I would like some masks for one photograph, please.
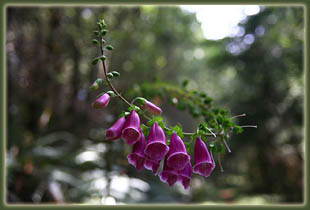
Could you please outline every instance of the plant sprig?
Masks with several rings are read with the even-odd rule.
[[[114,87],[111,81],[120,76],[120,73],[116,71],[108,72],[106,65],[106,57],[104,54],[105,50],[111,51],[115,48],[106,42],[104,38],[108,33],[107,26],[103,19],[97,22],[98,29],[93,32],[96,38],[91,41],[100,47],[100,55],[92,60],[92,64],[96,66],[100,60],[101,62],[104,73],[105,79],[100,78],[95,81],[90,88],[92,90],[97,90],[103,83],[107,84],[110,89],[108,95],[118,97],[128,106],[128,110],[122,112],[121,116],[127,116],[133,109],[147,120],[147,124],[141,124],[141,131],[146,134],[155,121],[164,130],[167,136],[171,136],[172,132],[175,132],[184,142],[187,149],[190,152],[193,140],[199,135],[210,149],[212,153],[223,155],[227,152],[231,152],[226,141],[230,136],[232,132],[237,134],[242,133],[244,127],[256,127],[258,126],[247,125],[243,126],[237,125],[233,122],[234,118],[246,116],[244,114],[228,117],[228,111],[214,106],[212,98],[206,93],[188,89],[189,80],[184,80],[181,87],[164,83],[158,81],[152,84],[146,83],[140,85],[138,91],[132,91],[131,94],[136,95],[148,95],[152,97],[158,96],[163,100],[167,100],[178,109],[182,111],[187,111],[195,118],[201,117],[204,121],[198,125],[196,132],[183,132],[181,125],[170,126],[166,127],[161,116],[151,117],[148,116],[141,110],[139,105],[134,105],[135,102],[141,105],[142,97],[137,97],[130,102]],[[184,137],[189,136],[191,141],[184,141]],[[215,139],[207,143],[207,137],[210,139],[214,138]]]

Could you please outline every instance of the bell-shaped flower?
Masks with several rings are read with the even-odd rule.
[[[141,136],[140,140],[136,142],[133,146],[133,148],[132,153],[127,156],[128,161],[131,165],[135,166],[138,171],[139,171],[143,168],[145,159],[144,148],[145,150],[146,143],[145,138],[142,132],[141,131]]]
[[[160,179],[162,182],[166,182],[170,187],[174,185],[178,180],[178,171],[176,169],[172,168],[167,165],[167,158],[165,158],[163,169],[163,170],[159,173]]]
[[[192,167],[190,161],[188,161],[186,165],[183,170],[178,171],[178,181],[183,185],[185,189],[187,189],[190,183],[191,177]]]
[[[172,168],[174,168],[178,170],[182,170],[190,160],[190,156],[187,154],[185,146],[182,140],[177,134],[173,132],[171,138],[169,146],[169,151],[167,155],[167,165]]]
[[[193,172],[201,175],[207,177],[209,176],[215,167],[215,163],[208,150],[207,147],[203,141],[198,137],[196,139],[194,150],[194,161]]]
[[[139,141],[140,137],[140,120],[139,116],[134,109],[133,109],[127,118],[123,129],[121,137],[125,140],[127,144],[131,144],[131,145]]]
[[[93,101],[92,107],[93,105],[93,108],[97,109],[101,109],[105,108],[108,104],[110,99],[110,95],[106,93],[103,94],[96,99],[94,103]]]
[[[162,112],[161,108],[160,108],[154,104],[145,99],[144,100],[144,104],[142,108],[142,109],[147,111],[152,114],[156,115],[160,115]]]
[[[149,158],[147,158],[144,163],[144,167],[148,170],[152,170],[154,175],[156,175],[159,167],[160,165],[160,159],[159,161],[155,161]]]
[[[158,161],[162,159],[168,152],[169,148],[166,144],[166,141],[165,134],[161,127],[155,122],[150,130],[148,137],[148,141],[147,145],[145,149],[145,154],[151,159],[155,161]]]
[[[123,127],[124,129],[125,122],[126,120],[124,116],[120,118],[106,131],[106,139],[109,140],[115,140],[119,138],[120,138],[122,131]]]

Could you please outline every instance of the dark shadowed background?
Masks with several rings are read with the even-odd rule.
[[[259,13],[249,17],[238,25],[244,29],[243,34],[214,41],[205,39],[195,14],[184,11],[179,7],[158,7],[154,6],[124,7],[8,7],[6,12],[7,22],[6,38],[8,101],[8,132],[6,161],[7,175],[7,203],[84,203],[91,204],[136,203],[232,203],[240,204],[302,203],[304,186],[303,86],[304,11],[302,7],[261,7]],[[102,69],[91,65],[92,58],[99,55],[98,48],[91,43],[98,18],[105,18],[109,32],[106,40],[116,49],[107,55],[108,69],[120,71],[121,76],[114,84],[128,98],[132,99],[136,90],[143,84],[161,81],[180,85],[184,79],[189,80],[189,88],[206,91],[218,106],[228,109],[233,116],[246,112],[247,116],[239,119],[238,124],[258,124],[258,129],[247,129],[241,134],[232,136],[229,142],[233,153],[225,155],[223,162],[224,173],[217,168],[208,179],[193,174],[189,190],[184,190],[180,184],[170,188],[147,170],[138,171],[127,162],[127,155],[132,149],[121,140],[111,143],[105,142],[105,131],[126,107],[120,100],[112,99],[105,110],[93,110],[91,104],[98,93],[91,92],[88,88],[98,75],[103,76]],[[186,131],[194,130],[200,119],[192,119],[189,113],[179,111],[169,103],[158,98],[151,98],[162,107],[165,122],[171,126],[180,122]]]

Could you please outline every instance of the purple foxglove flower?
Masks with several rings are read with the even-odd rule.
[[[178,180],[178,171],[176,169],[170,168],[167,164],[167,157],[164,162],[164,164],[162,172],[160,172],[159,177],[160,175],[160,179],[162,182],[166,182],[170,187],[174,185]]]
[[[155,122],[150,130],[148,137],[148,142],[144,152],[149,158],[155,161],[159,161],[160,160],[168,153],[169,148],[166,144],[166,141],[165,134],[161,127]]]
[[[125,140],[127,144],[131,144],[131,145],[139,141],[140,137],[140,120],[139,116],[134,109],[133,109],[130,114],[127,118],[123,129],[121,137]]]
[[[190,156],[187,154],[185,146],[182,140],[177,134],[173,132],[171,138],[169,146],[169,151],[167,155],[167,165],[172,168],[174,168],[178,170],[182,170],[190,160]]]
[[[127,156],[128,161],[131,165],[135,166],[138,171],[139,171],[143,168],[145,160],[145,156],[144,151],[146,144],[145,138],[142,132],[141,131],[141,136],[140,140],[136,142],[133,146],[133,150],[132,153]]]
[[[186,165],[183,170],[178,171],[178,181],[181,182],[185,189],[187,189],[190,183],[191,177],[192,167],[190,161],[188,161]]]
[[[162,111],[159,107],[145,99],[144,101],[145,103],[143,107],[141,108],[147,111],[152,114],[156,115],[160,115],[162,112]]]
[[[193,172],[201,175],[207,177],[209,176],[215,167],[215,163],[208,150],[207,147],[203,141],[198,137],[196,139],[194,151],[194,161]]]
[[[159,167],[160,165],[160,161],[155,161],[149,158],[147,159],[146,159],[144,163],[144,167],[148,170],[152,170],[154,175],[156,175]]]
[[[110,96],[106,93],[102,95],[97,98],[93,104],[92,103],[93,108],[97,109],[101,109],[105,108],[108,104],[110,99]]]
[[[119,138],[120,138],[122,131],[123,127],[124,129],[125,122],[126,120],[124,116],[120,118],[106,131],[106,139],[109,140],[115,140]]]

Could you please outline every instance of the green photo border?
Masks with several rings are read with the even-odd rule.
[[[179,0],[146,0],[142,1],[136,0],[88,0],[40,0],[2,0],[0,3],[1,8],[0,13],[1,20],[0,25],[1,29],[0,38],[1,57],[0,62],[1,69],[0,78],[1,89],[0,94],[0,114],[1,122],[0,126],[1,142],[0,146],[2,151],[1,162],[0,209],[36,209],[47,208],[66,209],[77,208],[81,209],[90,208],[119,209],[153,209],[162,208],[187,209],[210,208],[224,209],[229,208],[233,209],[248,208],[265,208],[280,209],[284,208],[295,209],[309,209],[309,203],[308,199],[309,195],[308,179],[309,161],[308,162],[309,155],[308,147],[309,133],[309,122],[310,116],[309,107],[310,89],[309,54],[309,24],[310,0],[304,0],[231,0],[195,0],[191,1]],[[248,4],[275,6],[304,6],[304,12],[305,27],[304,38],[304,98],[304,138],[305,142],[304,161],[304,203],[298,204],[247,205],[201,205],[197,204],[181,205],[159,204],[153,204],[147,205],[143,204],[133,205],[132,204],[111,206],[99,205],[71,204],[58,205],[38,204],[6,204],[6,172],[5,161],[7,134],[7,91],[6,52],[5,48],[6,32],[6,7],[9,6],[94,6],[98,5],[102,6],[107,5],[147,5],[168,5],[214,4],[218,5],[223,4],[227,4],[231,5],[236,4],[244,5]]]

